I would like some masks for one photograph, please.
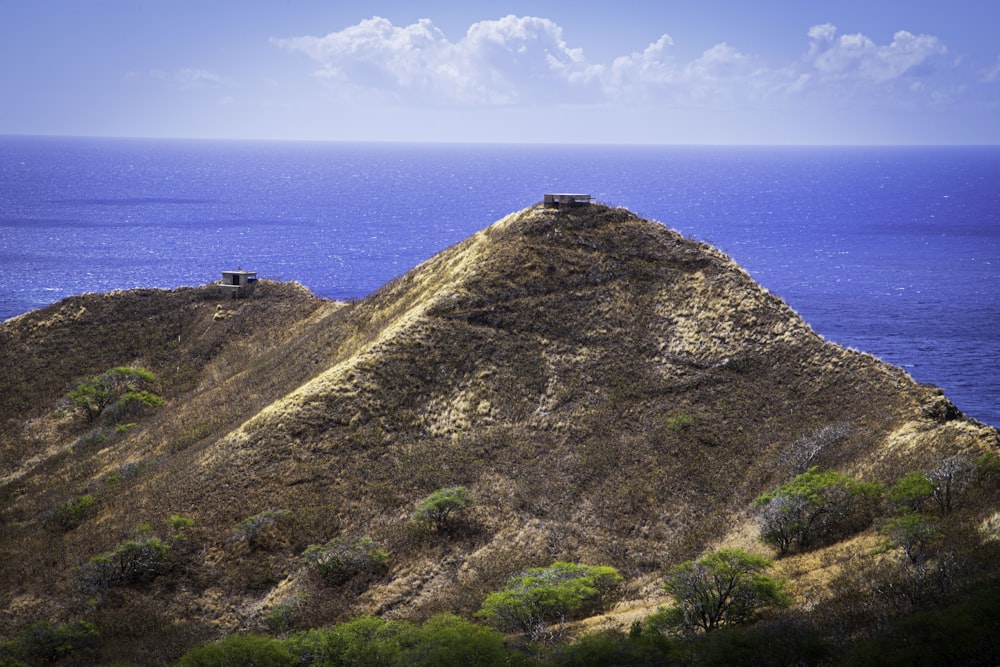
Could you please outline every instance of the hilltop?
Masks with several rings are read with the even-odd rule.
[[[324,301],[297,284],[262,281],[251,299],[221,299],[212,286],[81,295],[10,320],[0,325],[0,554],[0,581],[9,606],[0,619],[0,636],[10,637],[35,621],[87,619],[107,638],[104,656],[160,662],[205,639],[237,631],[265,630],[277,610],[287,609],[292,628],[315,627],[363,614],[420,620],[443,610],[468,616],[513,573],[558,560],[613,565],[626,577],[627,598],[616,614],[592,623],[622,626],[665,601],[657,582],[662,569],[726,544],[769,553],[756,538],[753,501],[813,465],[889,486],[913,471],[935,471],[944,460],[974,461],[1000,447],[997,430],[962,416],[938,389],[915,383],[902,369],[825,341],[777,296],[769,293],[723,253],[621,209],[594,204],[563,211],[532,207],[506,217],[354,303]],[[845,615],[859,584],[845,581],[842,564],[872,551],[879,538],[874,524],[849,540],[777,561],[796,586],[799,614]],[[64,402],[75,383],[121,365],[152,370],[163,405],[100,435]],[[89,560],[140,534],[174,538],[170,567],[128,586],[97,586],[86,576]],[[336,539],[369,539],[390,555],[386,571],[331,587],[317,583],[300,560],[306,548]],[[436,489],[467,486],[476,503],[454,530],[442,535],[411,524],[415,504]],[[970,485],[954,520],[964,528],[996,525],[996,480]],[[55,528],[45,517],[85,496],[93,500],[77,520]],[[962,548],[978,554],[993,534],[988,531]],[[269,528],[257,539],[245,530],[253,516]],[[979,571],[970,566],[948,586],[956,589]]]

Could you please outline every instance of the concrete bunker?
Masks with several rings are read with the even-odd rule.
[[[588,194],[562,193],[547,193],[543,195],[543,204],[544,208],[553,208],[560,209],[573,208],[578,206],[589,205],[593,197]]]
[[[258,279],[256,272],[246,271],[239,269],[235,271],[222,271],[221,288],[233,298],[247,298],[251,296],[257,284]]]

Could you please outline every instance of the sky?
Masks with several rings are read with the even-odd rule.
[[[620,0],[601,2],[538,0],[532,2],[280,0],[0,0],[0,134],[357,141],[821,145],[906,144],[1000,144],[1000,3],[995,0],[753,0]]]

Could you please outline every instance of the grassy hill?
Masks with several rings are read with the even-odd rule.
[[[911,472],[937,470],[944,461],[980,462],[1000,445],[997,431],[962,416],[936,388],[916,384],[903,370],[824,341],[785,304],[718,251],[623,210],[593,205],[562,211],[533,207],[509,216],[422,264],[363,300],[347,304],[316,299],[301,286],[264,281],[250,300],[223,299],[212,286],[77,296],[6,322],[0,328],[0,583],[8,607],[0,619],[0,636],[12,637],[36,621],[88,620],[101,632],[103,657],[158,665],[200,641],[246,630],[311,628],[365,614],[421,620],[443,610],[469,616],[514,573],[558,560],[613,565],[626,577],[626,599],[616,611],[586,626],[626,625],[664,602],[658,576],[665,568],[727,544],[773,555],[759,540],[752,501],[814,465],[889,486]],[[798,603],[787,613],[848,629],[921,606],[893,598],[873,612],[852,603],[868,583],[847,576],[861,559],[874,571],[888,560],[876,522],[848,538],[778,560],[778,569],[791,579]],[[957,564],[937,603],[990,570],[985,564],[997,517],[997,479],[981,466],[956,499],[948,530]],[[165,404],[118,425],[88,423],[64,402],[73,386],[110,368],[131,365],[151,369]],[[300,558],[309,546],[366,538],[389,555],[385,568],[333,584],[319,581]],[[92,558],[151,536],[171,545],[169,558],[120,586],[94,580]],[[417,503],[439,488],[467,486],[476,503],[449,531],[434,531],[409,520]],[[64,522],[51,520],[76,508],[85,496],[90,504]]]

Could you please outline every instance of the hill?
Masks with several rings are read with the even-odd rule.
[[[0,462],[0,581],[9,606],[0,620],[0,634],[10,637],[37,620],[93,622],[105,641],[103,656],[154,664],[176,656],[198,641],[238,631],[267,629],[279,614],[291,628],[313,627],[364,614],[420,620],[442,610],[469,615],[513,573],[558,560],[613,565],[627,577],[627,601],[607,623],[623,623],[664,601],[657,584],[662,569],[726,544],[767,552],[757,538],[753,500],[814,465],[889,486],[911,472],[939,470],[943,461],[981,461],[1000,445],[996,430],[962,416],[938,389],[915,383],[903,370],[824,341],[784,303],[717,250],[620,209],[594,205],[562,211],[533,207],[506,217],[355,303],[323,302],[298,285],[263,281],[251,299],[223,300],[213,286],[82,295],[8,321],[0,327]],[[879,535],[873,523],[849,538],[778,561],[797,589],[798,614],[845,614],[860,584],[847,582],[838,564],[870,552]],[[120,365],[152,370],[163,405],[115,425],[88,423],[64,401],[77,383]],[[388,554],[387,568],[335,583],[318,581],[301,559],[308,546],[366,539]],[[95,580],[93,558],[152,535],[172,544],[169,558],[128,581]],[[476,504],[449,532],[434,532],[409,521],[417,502],[436,490],[460,485],[468,488]],[[966,486],[953,521],[964,530],[996,524],[997,484],[981,474]],[[948,590],[981,575],[979,555],[992,532],[961,542],[966,566]]]

